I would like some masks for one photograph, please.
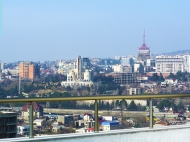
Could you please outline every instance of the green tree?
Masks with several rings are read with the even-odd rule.
[[[169,73],[171,74],[167,77],[170,78],[176,78],[174,74],[173,73]]]
[[[134,101],[130,101],[132,102],[129,104],[128,110],[133,111],[139,110],[138,109]]]
[[[178,112],[178,107],[174,102],[173,100],[171,103],[171,106],[170,106],[174,112]]]
[[[116,100],[115,104],[117,108],[119,106],[120,102],[119,100]]]
[[[185,111],[185,109],[184,104],[180,101],[178,105],[177,104],[178,110],[179,111]]]
[[[120,101],[120,105],[121,109],[127,109],[128,104],[127,103],[125,99],[123,99]]]
[[[156,107],[160,110],[163,111],[165,107],[171,107],[171,102],[167,99],[162,100]]]
[[[158,81],[159,79],[159,75],[158,77],[157,73],[154,73],[151,78],[152,81]]]
[[[161,82],[165,80],[164,79],[162,73],[160,73],[159,78],[160,83]]]

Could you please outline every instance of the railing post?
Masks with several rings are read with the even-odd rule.
[[[150,110],[149,115],[149,121],[150,123],[149,128],[153,128],[153,111],[152,102],[152,98],[150,98],[149,105],[149,112]]]
[[[29,121],[30,129],[30,133],[29,138],[34,138],[33,127],[33,105],[31,101],[29,104]]]
[[[98,133],[99,132],[99,128],[97,127],[99,127],[98,118],[98,102],[99,101],[95,100],[95,115],[94,113],[95,119],[95,132]]]

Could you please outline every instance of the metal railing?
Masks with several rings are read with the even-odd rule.
[[[149,111],[150,115],[149,120],[149,128],[153,128],[153,113],[152,102],[154,98],[169,98],[186,97],[190,97],[190,94],[153,94],[151,95],[139,95],[131,96],[133,95],[124,96],[126,95],[118,96],[113,95],[111,96],[86,96],[68,97],[50,98],[34,98],[16,99],[2,99],[1,98],[0,103],[13,103],[24,102],[29,103],[30,107],[29,108],[29,115],[30,133],[29,138],[34,138],[33,127],[33,102],[43,102],[64,101],[79,101],[90,100],[94,100],[95,102],[95,132],[99,132],[98,123],[98,100],[108,100],[125,99],[149,99]]]

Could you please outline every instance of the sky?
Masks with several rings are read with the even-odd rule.
[[[1,8],[2,14],[2,31],[0,34],[0,43],[1,49],[0,54],[0,58],[3,62],[26,61],[50,61],[62,59],[72,59],[76,58],[80,55],[84,57],[114,58],[114,56],[118,56],[137,55],[138,47],[142,46],[143,38],[143,32],[146,31],[146,43],[152,53],[162,53],[174,51],[190,49],[190,1],[181,1],[175,0],[171,1],[161,0],[92,0],[1,0],[2,4]]]

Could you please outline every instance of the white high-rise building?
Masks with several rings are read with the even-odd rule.
[[[134,64],[134,62],[133,58],[126,57],[122,57],[121,60],[121,65],[125,65],[130,66]]]
[[[167,73],[177,73],[179,71],[183,72],[185,71],[184,68],[184,57],[182,56],[178,56],[180,55],[175,56],[159,55],[161,56],[156,56],[156,72]]]
[[[184,71],[187,71],[189,74],[190,70],[190,55],[185,55],[183,56],[184,58]]]
[[[0,62],[0,69],[1,71],[4,70],[4,64],[1,60]]]

